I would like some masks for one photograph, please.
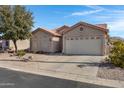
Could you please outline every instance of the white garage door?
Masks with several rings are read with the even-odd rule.
[[[101,55],[102,54],[101,47],[102,44],[100,43],[102,43],[100,38],[98,39],[66,39],[65,50],[66,54],[84,54],[91,55],[89,54],[97,55]]]

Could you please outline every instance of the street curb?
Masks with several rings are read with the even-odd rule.
[[[23,72],[28,73],[40,75],[43,75],[52,77],[64,79],[78,81],[78,82],[82,82],[96,84],[110,87],[114,87],[119,88],[124,87],[124,81],[114,80],[103,79],[94,77],[90,77],[90,78],[87,76],[83,76],[74,74],[60,73],[52,71],[46,71],[48,70],[44,71],[46,70],[37,71],[33,71],[26,69],[25,70],[20,68],[8,67],[2,66],[0,65],[1,68],[6,68],[11,70]]]

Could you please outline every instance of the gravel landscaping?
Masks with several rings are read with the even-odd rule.
[[[124,69],[117,67],[116,67],[110,63],[107,63],[103,62],[102,64],[101,62],[97,75],[98,77],[106,79],[120,80],[124,80]]]

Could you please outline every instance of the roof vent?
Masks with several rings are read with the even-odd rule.
[[[83,31],[83,27],[80,27],[80,31]]]

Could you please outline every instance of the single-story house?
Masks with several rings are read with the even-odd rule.
[[[94,25],[84,22],[79,22],[70,27],[65,25],[56,29],[50,30],[45,29],[41,28],[39,28],[32,32],[32,36],[30,45],[31,49],[31,51],[35,51],[35,52],[39,51],[48,52],[57,52],[61,51],[64,54],[75,54],[92,55],[104,55],[108,54],[108,33],[107,24],[98,24]]]

